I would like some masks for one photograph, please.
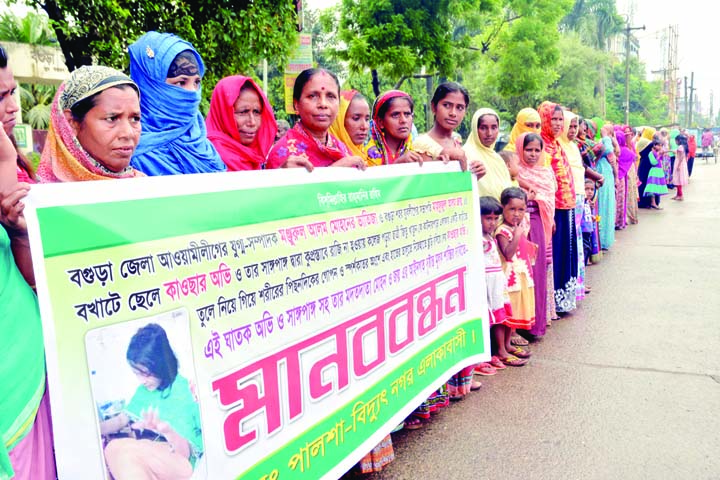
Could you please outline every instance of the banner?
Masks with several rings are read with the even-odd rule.
[[[187,442],[194,478],[245,479],[339,478],[446,380],[466,365],[490,358],[483,261],[476,184],[471,175],[440,164],[410,165],[371,169],[325,168],[309,173],[302,169],[179,176],[33,186],[26,205],[44,330],[59,479],[108,478],[108,458],[133,441],[177,442],[139,424],[159,420]]]
[[[312,34],[301,34],[298,35],[297,46],[290,56],[283,78],[285,105],[285,109],[288,114],[296,114],[293,102],[293,91],[295,82],[299,74],[305,70],[313,67]]]

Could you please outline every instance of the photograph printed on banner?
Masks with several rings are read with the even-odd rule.
[[[88,367],[92,392],[97,411],[99,438],[108,479],[145,478],[152,472],[162,472],[164,478],[188,479],[204,478],[203,445],[200,411],[196,390],[196,377],[189,328],[189,318],[185,308],[154,316],[95,329],[88,332],[85,339]]]

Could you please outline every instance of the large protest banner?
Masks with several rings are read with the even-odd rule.
[[[358,170],[346,168],[217,174],[36,186],[30,194],[27,211],[44,330],[59,478],[108,478],[104,451],[121,437],[138,437],[132,428],[110,434],[100,427],[124,411],[132,421],[142,420],[131,408],[153,370],[138,361],[129,365],[130,346],[142,328],[153,323],[163,328],[178,362],[178,376],[195,399],[180,412],[160,409],[158,416],[171,425],[185,413],[200,412],[191,437],[194,478],[266,480],[300,478],[338,478],[453,374],[470,363],[489,359],[488,325],[476,184],[470,174],[437,163]]]

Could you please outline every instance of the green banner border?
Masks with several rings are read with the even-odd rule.
[[[386,203],[447,194],[455,192],[464,193],[472,189],[471,176],[466,172],[443,173],[354,181],[331,182],[218,192],[156,198],[66,206],[38,208],[37,212],[45,258],[179,236],[336,211],[367,207]],[[333,207],[322,207],[317,200],[317,194],[355,191],[363,189],[369,192],[374,187],[382,192],[381,198]],[[215,205],[211,211],[199,205]]]

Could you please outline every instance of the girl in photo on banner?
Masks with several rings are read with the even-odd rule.
[[[151,323],[137,330],[130,341],[126,355],[127,362],[140,383],[125,410],[113,418],[101,422],[100,430],[106,445],[104,450],[107,467],[115,480],[131,480],[149,478],[160,480],[173,480],[190,479],[196,463],[203,456],[203,446],[199,406],[187,379],[178,373],[178,360],[170,344],[165,330],[158,324]],[[129,431],[133,433],[117,439],[117,433]]]

